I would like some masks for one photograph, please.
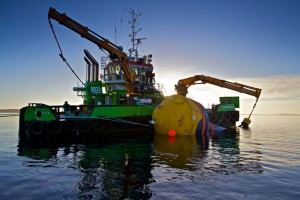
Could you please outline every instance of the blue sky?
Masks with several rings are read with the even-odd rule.
[[[139,25],[142,29],[139,36],[146,38],[138,51],[142,54],[153,54],[153,62],[155,66],[156,80],[163,84],[169,96],[174,93],[174,85],[180,79],[198,74],[203,74],[226,80],[239,82],[262,88],[263,92],[254,113],[300,113],[300,1],[294,0],[254,0],[250,1],[220,0],[205,1],[199,0],[165,1],[155,0],[148,1],[128,0],[79,1],[69,0],[58,1],[50,0],[30,0],[26,1],[2,0],[0,4],[0,25],[1,29],[0,46],[0,109],[7,108],[21,108],[31,102],[41,102],[52,105],[60,105],[66,100],[74,104],[80,104],[81,100],[72,89],[79,82],[58,56],[59,51],[48,24],[47,14],[49,7],[53,7],[62,12],[106,38],[123,46],[125,50],[130,49],[128,14],[124,9],[134,9],[142,14]],[[65,56],[78,75],[84,80],[85,76],[85,64],[83,58],[83,49],[87,49],[99,60],[104,54],[96,46],[53,20],[53,24]],[[249,113],[255,100],[249,96],[213,86],[196,86],[190,88],[189,96],[206,105],[218,102],[218,96],[230,95],[241,96],[241,113]]]

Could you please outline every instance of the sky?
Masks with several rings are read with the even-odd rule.
[[[48,10],[51,6],[58,11],[67,15],[100,35],[121,46],[127,51],[130,47],[130,40],[128,36],[130,31],[128,10],[131,8],[141,13],[139,25],[142,29],[137,37],[145,38],[139,49],[139,54],[152,54],[156,81],[163,84],[167,95],[175,94],[174,87],[178,80],[192,76],[202,74],[229,81],[241,83],[262,89],[262,94],[255,109],[254,114],[300,114],[300,1],[296,0],[166,0],[60,0],[26,0],[0,0],[0,26],[1,30],[0,47],[0,109],[19,108],[26,106],[30,103],[44,103],[50,105],[61,105],[67,100],[71,104],[82,104],[82,99],[71,90],[79,82],[59,56],[59,50],[48,23]],[[85,80],[85,66],[83,49],[88,49],[95,58],[100,62],[100,58],[105,55],[96,45],[82,38],[76,33],[53,21],[54,28],[65,57],[80,78]],[[245,114],[250,113],[255,101],[255,97],[210,85],[194,85],[189,88],[188,96],[201,103],[206,107],[218,102],[219,96],[240,96],[240,112]]]

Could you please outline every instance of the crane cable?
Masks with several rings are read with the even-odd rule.
[[[60,51],[60,54],[59,55],[69,68],[72,72],[77,78],[81,83],[84,87],[84,83],[83,82],[78,76],[69,64],[66,59],[63,55],[63,53],[61,47],[59,43],[56,35],[52,24],[50,18],[48,20],[50,28],[51,28],[53,34],[57,44]]]
[[[59,55],[62,59],[67,65],[69,67],[72,72],[77,78],[81,83],[84,87],[84,83],[83,82],[74,71],[67,61],[65,57],[64,58],[63,53],[61,47],[59,43],[53,27],[53,25],[49,17],[48,21],[56,42],[60,51],[60,54]],[[99,48],[101,51],[109,57],[110,57],[107,52],[106,52],[101,48]],[[94,32],[90,30],[92,33],[101,38],[104,39],[103,37]],[[119,66],[120,65],[122,65],[121,61],[118,59]]]
[[[250,123],[251,123],[251,122],[250,118],[255,108],[258,101],[258,98],[257,98],[250,113],[248,118],[244,118],[244,119],[238,127],[248,128]]]
[[[65,57],[64,58],[63,53],[61,47],[59,43],[53,27],[53,25],[50,18],[49,17],[48,21],[56,42],[60,51],[60,54],[59,55],[62,59],[67,65],[70,69],[72,72],[77,78],[81,83],[84,87],[85,86],[83,82],[74,71],[67,61]],[[99,37],[103,39],[106,39],[96,33],[90,30],[92,33]],[[105,52],[101,47],[100,49],[101,51],[105,53],[108,57],[110,57],[107,52]],[[119,58],[118,61],[119,65],[123,65],[121,61],[120,60]]]
[[[49,25],[51,29],[57,44],[60,51],[60,54],[59,55],[62,59],[67,65],[72,72],[77,78],[80,82],[81,82],[82,86],[86,88],[86,86],[83,82],[75,72],[69,64],[63,55],[63,53],[59,43],[56,35],[52,24],[50,18],[47,20],[49,21]],[[94,96],[98,99],[99,97],[91,91],[89,92],[94,95],[96,95]]]
[[[50,19],[48,19],[50,28],[51,28],[53,34],[57,44],[60,51],[60,54],[59,55],[62,59],[67,65],[73,73],[82,84],[85,88],[86,87],[83,82],[74,71],[67,61],[63,55],[63,53],[61,47],[59,43],[56,35],[52,24]],[[108,120],[115,121],[119,121],[125,123],[134,124],[144,126],[150,126],[146,124],[142,124],[128,121],[120,119],[114,118],[116,119],[106,119]],[[118,60],[118,63],[121,65],[122,64],[120,60]],[[100,48],[106,55],[108,54]],[[97,36],[102,37],[100,36],[95,33]]]
[[[250,113],[248,118],[250,119],[251,116],[254,110],[254,108],[255,108],[258,101],[258,98],[257,98],[254,104],[251,112]]]

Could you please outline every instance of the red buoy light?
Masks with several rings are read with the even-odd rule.
[[[168,132],[168,136],[172,137],[176,136],[176,131],[174,129],[170,129]]]

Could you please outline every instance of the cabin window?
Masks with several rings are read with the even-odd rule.
[[[115,80],[115,65],[109,65],[107,68],[108,79],[109,81],[114,80]]]
[[[140,67],[133,66],[132,69],[134,73],[136,76],[137,77],[141,76],[140,75]]]
[[[106,89],[108,89],[106,87],[102,87],[102,93],[105,94],[107,93]]]
[[[121,80],[122,78],[122,73],[120,65],[116,65],[116,80]]]
[[[41,118],[42,114],[42,112],[41,111],[37,111],[36,114],[37,118]]]
[[[111,72],[112,80],[115,80],[116,79],[115,74],[116,76],[116,67],[114,64],[111,68]]]

